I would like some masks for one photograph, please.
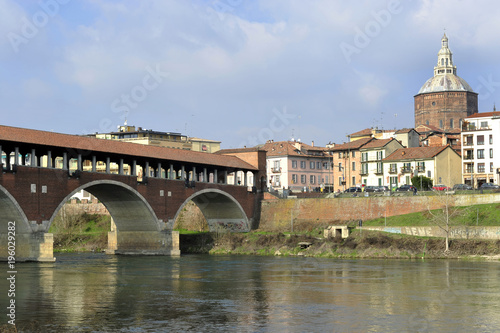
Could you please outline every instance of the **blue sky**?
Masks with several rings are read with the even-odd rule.
[[[323,146],[329,142],[342,143],[348,134],[370,127],[389,129],[413,127],[413,97],[428,78],[432,77],[445,28],[458,74],[478,93],[480,112],[491,111],[495,102],[500,103],[500,77],[498,32],[500,28],[500,5],[495,1],[436,1],[232,0],[164,0],[138,1],[58,0],[24,1],[0,0],[0,99],[1,124],[73,134],[111,131],[128,119],[129,124],[161,131],[174,131],[193,136],[222,141],[222,148],[252,146],[268,139],[286,140],[292,137]]]

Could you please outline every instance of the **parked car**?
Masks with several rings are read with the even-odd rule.
[[[433,186],[432,189],[438,191],[447,191],[452,189],[447,186],[443,184],[437,184]]]
[[[374,186],[368,185],[369,186],[365,186],[364,189],[365,192],[378,192],[378,186]]]
[[[387,192],[389,191],[389,187],[387,186],[377,186],[377,192]]]
[[[472,186],[465,184],[456,184],[453,186],[453,190],[471,190],[473,189]]]
[[[356,192],[362,192],[361,187],[351,187],[347,189],[343,192],[345,193]]]
[[[404,191],[414,191],[415,187],[414,186],[405,184],[406,185],[402,185],[395,190],[399,192]]]
[[[500,188],[500,186],[492,183],[484,183],[478,188],[481,190],[498,189]]]

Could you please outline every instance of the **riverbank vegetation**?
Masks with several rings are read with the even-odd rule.
[[[348,258],[358,257],[363,258],[454,258],[472,256],[500,256],[500,241],[492,240],[450,240],[449,251],[445,251],[445,243],[442,238],[420,237],[355,229],[348,239],[323,239],[324,226],[313,222],[303,224],[300,228],[294,227],[295,233],[254,231],[247,233],[231,233],[220,230],[216,232],[200,231],[208,228],[196,226],[197,231],[180,229],[180,239],[181,253],[234,254],[278,255],[299,255],[325,257]],[[110,230],[111,216],[92,214],[67,214],[62,210],[56,218],[49,231],[54,234],[54,252],[76,252],[103,251],[107,246],[107,234]],[[500,226],[500,204],[485,204],[469,207],[457,208],[464,212],[457,215],[458,224],[473,226]],[[431,211],[404,215],[380,218],[363,222],[363,226],[433,226]],[[352,221],[349,225],[356,226],[358,221]]]

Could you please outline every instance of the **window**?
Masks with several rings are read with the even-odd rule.
[[[493,158],[493,150],[494,149],[490,148],[489,153],[489,157],[492,158]]]
[[[342,158],[342,152],[339,152],[338,154],[338,158]]]
[[[352,181],[351,185],[355,185],[356,183],[355,176],[352,177]]]
[[[378,186],[382,186],[382,178],[378,178]]]
[[[490,162],[490,172],[493,172],[493,162]]]
[[[426,125],[429,125],[429,120],[426,120]]]
[[[442,128],[443,128],[443,121],[441,118],[439,121],[439,127]]]
[[[477,145],[484,145],[484,135],[478,135],[477,138]]]
[[[342,164],[340,161],[338,165],[339,171],[342,171]]]
[[[481,121],[480,123],[480,127],[483,128],[488,128],[488,122],[486,121]]]
[[[478,163],[478,170],[476,170],[480,173],[484,173],[485,171],[485,163]]]
[[[410,177],[411,176],[406,176],[405,179],[405,183],[409,185],[411,184]]]
[[[310,163],[310,169],[315,169],[315,163],[316,162],[312,161]]]
[[[484,149],[478,149],[477,152],[477,158],[480,159],[484,159]]]
[[[324,183],[329,184],[329,177],[327,174],[326,178],[326,182]]]
[[[450,119],[450,128],[454,128],[454,119],[452,119],[454,118]]]
[[[378,151],[377,154],[377,160],[382,160],[383,158],[383,151]]]
[[[431,178],[431,173],[430,169],[427,173],[427,177],[430,178]]]
[[[294,184],[298,183],[298,175],[296,174],[292,174],[292,184]]]
[[[327,162],[323,162],[323,168],[327,170],[329,170],[329,163]]]
[[[361,156],[361,162],[365,162],[368,161],[368,154],[367,152],[363,152]]]
[[[292,160],[292,168],[296,169],[297,167],[297,161],[296,160]]]
[[[300,163],[301,169],[305,169],[306,167],[306,162],[304,161],[300,161]]]
[[[315,184],[316,182],[316,176],[314,175],[310,175],[310,184]]]
[[[368,164],[366,163],[362,163],[361,168],[361,174],[365,174],[364,175],[368,174]]]
[[[280,160],[276,160],[274,161],[273,162],[274,168],[275,170],[279,170],[280,168]]]
[[[338,181],[340,187],[341,184],[342,186],[342,177],[339,177],[339,183]]]
[[[320,170],[321,168],[321,162],[317,162],[316,164],[316,168]]]
[[[377,173],[379,174],[383,173],[383,166],[382,162],[377,162]]]
[[[355,151],[352,151],[352,156],[354,159],[355,155]]]
[[[398,177],[396,176],[392,176],[394,177],[390,177],[390,185],[392,188],[396,188],[398,185]]]
[[[491,133],[489,136],[489,144],[493,144],[493,139]]]
[[[306,175],[301,175],[301,183],[304,184],[306,183]]]
[[[356,163],[354,162],[352,162],[352,171],[355,171],[356,169]]]
[[[391,165],[390,163],[390,168],[389,172],[392,173],[396,173],[397,171],[397,165],[396,163],[392,163]]]

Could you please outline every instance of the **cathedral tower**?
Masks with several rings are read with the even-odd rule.
[[[445,33],[442,39],[442,46],[438,54],[438,62],[434,69],[434,76],[425,82],[425,83],[414,97],[415,127],[422,125],[431,125],[446,130],[459,129],[464,118],[474,113],[478,113],[478,94],[474,92],[465,80],[456,75],[456,66],[453,65],[452,53],[448,47],[448,39]]]

